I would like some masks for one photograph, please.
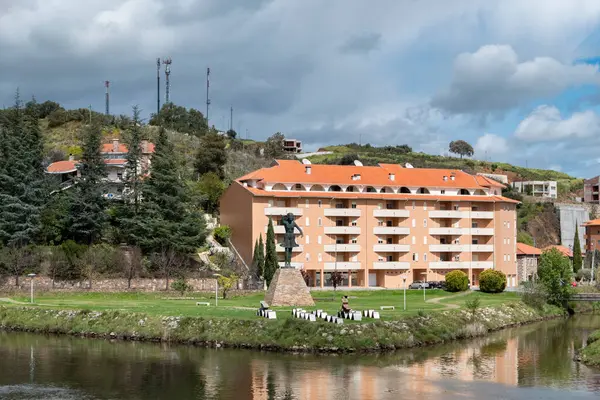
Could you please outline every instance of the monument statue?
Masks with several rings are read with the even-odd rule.
[[[294,215],[292,213],[288,213],[287,215],[283,217],[281,222],[285,229],[284,242],[283,240],[282,246],[285,250],[285,259],[284,268],[291,268],[291,263],[292,251],[294,247],[299,247],[295,240],[295,229],[297,228],[300,233],[301,237],[303,237],[303,232],[301,228],[296,224]]]

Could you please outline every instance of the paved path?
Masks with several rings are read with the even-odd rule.
[[[26,305],[27,304],[31,304],[27,302],[22,302],[18,301],[8,298],[0,298],[0,302],[6,302],[16,304],[22,304]]]
[[[470,290],[463,292],[455,295],[442,297],[437,297],[432,299],[426,300],[426,303],[435,304],[439,304],[443,305],[446,309],[456,309],[460,308],[460,306],[456,304],[450,303],[440,303],[441,300],[445,300],[452,299],[464,296],[469,294],[473,292],[469,291]]]

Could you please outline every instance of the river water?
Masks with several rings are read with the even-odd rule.
[[[305,399],[316,400],[339,399],[347,400],[394,399],[600,399],[600,372],[573,361],[574,353],[583,346],[589,333],[600,326],[600,316],[583,315],[564,320],[551,321],[503,331],[484,338],[422,349],[416,349],[377,355],[298,355],[122,342],[14,333],[0,333],[0,399],[233,399],[238,400]]]

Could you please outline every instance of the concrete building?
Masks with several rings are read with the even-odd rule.
[[[600,175],[589,179],[584,180],[584,194],[583,201],[587,203],[591,203],[600,204]]]
[[[537,270],[539,258],[542,253],[541,250],[535,247],[521,243],[517,243],[517,278],[519,283],[534,280],[537,275]]]
[[[310,277],[310,286],[330,286],[331,271],[341,271],[344,277],[343,286],[399,288],[416,280],[443,280],[445,273],[457,269],[465,271],[474,285],[478,285],[479,274],[485,269],[496,268],[506,273],[510,286],[517,286],[516,248],[516,201],[501,196],[502,185],[486,177],[474,176],[458,170],[404,168],[394,164],[337,166],[333,165],[312,165],[307,161],[276,160],[271,167],[260,169],[238,179],[227,189],[221,199],[221,223],[232,227],[232,242],[245,262],[250,265],[255,242],[261,234],[264,239],[270,217],[276,225],[284,214],[293,213],[304,232],[304,238],[297,237],[298,247],[293,250],[292,266],[306,270]],[[277,244],[283,242],[283,226],[275,226]],[[284,248],[277,249],[282,265]]]
[[[300,140],[292,139],[285,138],[283,141],[283,147],[284,151],[291,153],[302,153],[302,143]]]
[[[521,193],[532,196],[537,197],[553,198],[557,198],[557,181],[516,181],[512,183],[512,187]]]

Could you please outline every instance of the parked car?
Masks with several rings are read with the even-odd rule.
[[[429,288],[430,286],[428,282],[420,281],[415,281],[409,285],[409,289],[418,289]]]
[[[428,283],[429,284],[429,288],[436,289],[443,289],[444,285],[445,287],[445,282],[443,281],[431,281],[426,283]]]

